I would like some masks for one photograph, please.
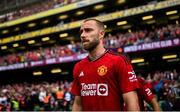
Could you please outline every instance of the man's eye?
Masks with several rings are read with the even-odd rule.
[[[91,29],[85,29],[86,33],[87,32],[91,31]]]
[[[84,32],[89,32],[93,30],[91,28],[87,28],[83,30],[80,30],[79,33],[82,34]]]

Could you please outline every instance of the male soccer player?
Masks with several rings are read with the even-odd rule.
[[[161,111],[161,110],[156,98],[155,99],[155,95],[151,92],[151,90],[148,86],[148,85],[145,81],[145,80],[140,77],[137,77],[139,84],[139,89],[137,90],[138,98],[139,105],[140,111],[147,111],[144,105],[144,101],[152,106],[153,110],[156,111]],[[127,111],[126,105],[124,105],[123,110],[123,111]]]
[[[72,110],[77,111],[83,110],[84,111],[104,111],[111,110],[113,111],[122,110],[123,105],[122,102],[123,100],[127,106],[127,110],[139,110],[138,101],[138,97],[136,91],[139,87],[136,76],[130,64],[124,56],[119,56],[111,53],[104,48],[103,41],[104,36],[105,32],[104,24],[100,21],[96,19],[86,19],[82,24],[80,30],[80,37],[82,42],[83,48],[89,52],[89,55],[84,59],[75,65],[73,72],[74,79],[72,88],[71,92],[75,95],[75,98]]]
[[[156,111],[161,111],[161,110],[156,98],[155,99],[155,95],[151,92],[151,90],[148,86],[148,85],[145,81],[145,80],[140,77],[136,78],[138,79],[140,88],[139,88],[138,92],[139,102],[139,106],[141,111],[145,111],[144,102],[145,101],[152,106],[153,110]]]

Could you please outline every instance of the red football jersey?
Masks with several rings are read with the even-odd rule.
[[[109,53],[111,52],[106,52],[105,54],[98,59],[94,61],[90,61],[88,57],[84,59],[75,65],[73,73],[74,77],[71,93],[77,96],[81,96],[82,102],[82,109],[86,111],[94,110],[98,111],[103,110],[122,110],[123,105],[121,101],[122,101],[122,94],[128,92],[136,90],[139,87],[136,76],[131,66],[125,58],[124,56],[120,56]]]

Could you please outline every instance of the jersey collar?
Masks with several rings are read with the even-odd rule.
[[[105,50],[105,52],[98,57],[94,59],[91,59],[88,55],[88,61],[93,62],[98,60],[105,55],[108,51],[109,50]]]

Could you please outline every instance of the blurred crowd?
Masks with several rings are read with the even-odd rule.
[[[39,111],[44,111],[42,110],[51,111],[68,111],[72,109],[72,105],[74,97],[70,92],[72,84],[71,82],[63,81],[58,81],[56,82],[36,82],[38,83],[28,82],[21,83],[2,85],[0,87],[0,110],[7,111]],[[178,107],[180,102],[180,75],[175,69],[171,71],[157,71],[153,73],[148,73],[146,78],[142,75],[151,90],[152,90],[156,97],[162,110],[165,111],[179,110],[180,108]],[[152,107],[146,103],[145,104],[146,110],[148,111],[152,110]]]
[[[33,83],[26,83],[28,82],[13,84],[1,85],[0,88],[0,110],[3,111],[41,111],[46,110],[46,111],[50,110],[57,111],[62,111],[66,110],[67,111],[71,109],[73,95],[70,93],[71,86],[71,82],[63,81],[56,81],[58,82],[54,82],[50,83],[49,82]]]
[[[38,50],[22,52],[23,53],[16,53],[1,57],[0,58],[0,66],[2,66],[14,64],[23,62],[27,62],[43,60],[53,58],[64,57],[71,56],[75,54],[79,54],[85,52],[85,51],[81,48],[80,43],[80,42],[75,44],[75,43],[63,46],[56,46],[45,48],[39,48]]]
[[[44,0],[43,2],[34,4],[32,5],[27,6],[27,7],[15,10],[3,15],[0,15],[0,23],[6,22],[8,21],[17,19],[27,16],[41,12],[46,11],[51,9],[56,8],[76,2],[80,1],[82,0]],[[151,0],[147,1],[144,1],[140,3],[140,1],[138,4],[141,5],[150,4],[154,4],[158,2],[159,1],[164,1],[162,0]],[[121,6],[120,8],[124,10],[125,8],[125,10],[132,7],[133,5],[136,6],[137,8],[137,3],[136,4],[136,5],[133,4],[129,5]],[[119,10],[118,8],[117,10]]]
[[[157,71],[153,73],[148,73],[147,77],[145,77],[147,83],[149,87],[153,92],[155,94],[161,108],[164,111],[180,110],[179,103],[180,105],[180,73],[175,70],[177,69],[175,69],[171,71]],[[146,103],[145,105],[147,110],[152,110],[152,107]],[[141,76],[143,76],[142,74]]]
[[[45,1],[40,3],[31,5],[27,7],[23,8],[19,10],[16,10],[12,12],[2,15],[0,15],[0,23],[2,23],[8,21],[13,20],[27,16],[37,13],[44,11],[46,11],[50,9],[56,8],[72,3],[79,1],[81,0],[45,0]]]
[[[104,40],[105,47],[108,48],[117,48],[129,45],[133,45],[150,42],[154,41],[163,40],[167,39],[180,37],[180,26],[176,24],[177,25],[168,25],[163,27],[157,28],[156,28],[153,30],[145,30],[135,31],[124,33],[118,33],[114,35],[108,34],[107,35]],[[55,58],[62,57],[71,56],[75,54],[80,54],[85,52],[81,47],[81,42],[70,42],[72,43],[64,46],[58,46],[58,45],[47,48],[40,48],[37,50],[24,52],[20,53],[16,53],[5,56],[0,57],[0,66],[2,66],[19,63],[25,62],[29,62],[34,61],[43,60],[51,58]]]
[[[105,39],[105,46],[108,47],[112,48],[116,47],[120,47],[128,45],[135,45],[143,43],[147,43],[149,42],[163,40],[173,38],[180,37],[180,25],[178,24],[174,24],[176,25],[170,25],[159,27],[152,29],[146,30],[148,29],[138,31],[134,31],[125,33],[118,33],[115,35],[108,34],[106,38]]]

